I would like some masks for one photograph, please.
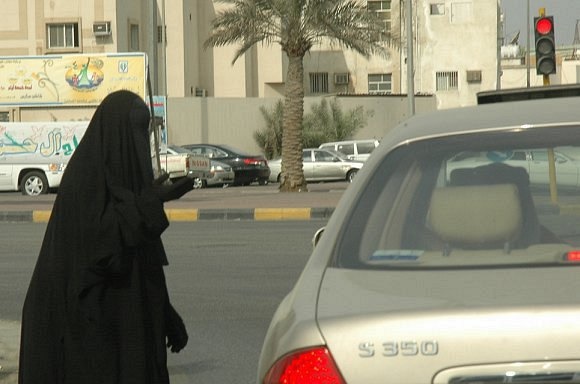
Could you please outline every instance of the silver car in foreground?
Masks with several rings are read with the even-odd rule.
[[[329,149],[308,148],[303,150],[303,170],[305,178],[307,182],[322,181],[336,181],[343,180],[351,182],[364,163],[359,161],[354,161],[350,160],[342,153]],[[269,182],[279,182],[282,175],[281,170],[281,159],[277,159],[269,161],[270,173]]]
[[[529,169],[511,164],[509,155],[521,150],[557,153],[580,149],[580,97],[506,102],[416,115],[386,135],[343,196],[322,234],[317,234],[314,250],[295,286],[275,312],[262,347],[258,371],[258,383],[440,384],[479,383],[580,383],[580,189],[560,188],[558,168],[568,164],[556,161],[547,164],[550,183],[530,184]],[[476,153],[488,159],[483,162],[465,161],[458,167],[457,156],[462,153]]]

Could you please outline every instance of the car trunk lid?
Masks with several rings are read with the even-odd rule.
[[[348,383],[431,383],[437,374],[455,369],[450,375],[441,374],[437,382],[450,382],[451,378],[506,375],[506,368],[522,362],[553,364],[566,360],[573,361],[580,356],[580,313],[577,303],[580,284],[576,267],[496,269],[409,271],[363,271],[328,268],[320,292],[317,317],[321,331],[338,366]],[[576,373],[576,365],[561,368]],[[528,367],[528,372],[540,372]]]

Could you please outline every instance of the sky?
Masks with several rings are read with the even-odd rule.
[[[504,16],[504,36],[508,42],[520,31],[519,45],[526,47],[527,11],[529,1],[530,25],[530,44],[534,46],[533,22],[533,18],[539,15],[539,8],[545,8],[545,15],[554,17],[555,37],[557,46],[566,45],[572,45],[574,38],[577,20],[580,20],[580,0],[501,0],[501,6]]]

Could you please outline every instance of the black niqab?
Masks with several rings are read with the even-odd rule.
[[[149,111],[140,96],[127,91],[118,91],[107,96],[96,110],[87,130],[67,167],[58,192],[23,308],[19,376],[19,384],[81,384],[168,383],[166,338],[175,322],[183,323],[169,302],[163,266],[168,264],[160,236],[169,224],[163,209],[163,203],[152,190],[153,175],[148,135]]]

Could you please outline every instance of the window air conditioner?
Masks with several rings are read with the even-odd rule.
[[[111,22],[107,21],[108,22],[94,22],[93,25],[93,34],[96,36],[107,36],[111,34]]]
[[[334,84],[339,85],[348,85],[349,83],[349,73],[335,73],[334,76]]]

